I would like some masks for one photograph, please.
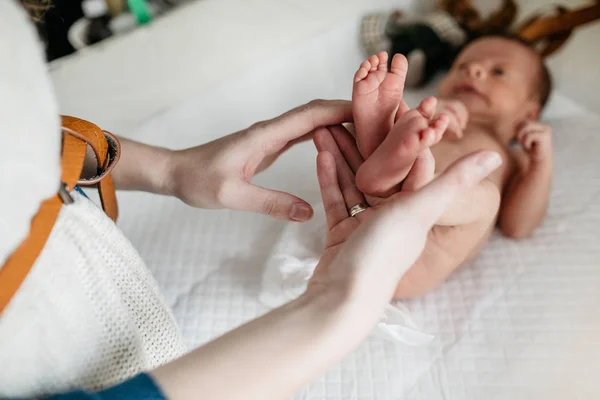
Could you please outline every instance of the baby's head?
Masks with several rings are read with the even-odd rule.
[[[486,36],[473,41],[458,55],[451,69],[441,83],[438,90],[440,98],[454,98],[464,102],[470,113],[470,120],[496,125],[516,125],[525,120],[537,119],[549,96],[552,84],[549,72],[540,56],[526,43],[515,37],[503,36]]]

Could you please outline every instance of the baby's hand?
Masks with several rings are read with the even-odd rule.
[[[445,136],[449,137],[452,139],[459,139],[463,137],[463,132],[468,122],[469,117],[469,113],[464,103],[458,100],[449,100],[439,99],[435,115],[435,116],[439,116],[442,112],[448,115],[450,119],[448,127]]]
[[[523,148],[529,155],[532,162],[541,162],[551,158],[552,152],[551,127],[537,121],[526,121],[520,128],[517,134],[516,138]]]

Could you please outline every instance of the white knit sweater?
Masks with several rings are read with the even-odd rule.
[[[183,352],[181,337],[173,317],[152,277],[132,245],[95,204],[75,193],[75,204],[63,207],[45,247],[20,289],[0,317],[0,398],[30,396],[54,393],[80,387],[99,388],[118,382],[176,357]],[[43,199],[56,190],[59,175],[58,162],[59,136],[57,112],[39,46],[23,12],[13,0],[0,0],[0,131],[4,151],[0,161],[0,266],[27,232],[30,219]]]

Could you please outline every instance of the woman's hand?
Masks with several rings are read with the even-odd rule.
[[[315,134],[315,143],[319,152],[317,168],[327,219],[327,238],[325,251],[308,286],[307,294],[327,292],[351,302],[356,302],[360,309],[367,312],[356,313],[357,318],[370,319],[364,326],[370,329],[376,323],[384,306],[391,298],[398,282],[422,252],[428,232],[436,221],[459,194],[475,186],[498,166],[492,162],[497,155],[493,152],[484,151],[472,154],[456,162],[437,178],[433,179],[432,158],[426,155],[414,165],[405,181],[403,190],[386,199],[368,199],[372,206],[354,217],[349,216],[349,209],[360,203],[366,204],[367,200],[355,186],[354,175],[362,161],[350,134],[341,126],[318,130]]]
[[[263,213],[279,219],[298,221],[308,221],[313,215],[312,207],[305,201],[291,194],[254,185],[250,182],[256,174],[270,166],[283,152],[296,143],[310,139],[315,128],[348,122],[352,120],[351,104],[347,101],[335,101],[315,100],[271,120],[257,123],[246,129],[193,148],[177,151],[147,145],[126,139],[120,139],[122,152],[120,160],[113,171],[113,177],[118,189],[126,190],[138,190],[178,197],[187,204],[195,207],[217,209],[225,208]]]
[[[319,129],[314,136],[320,152],[317,159],[318,177],[327,218],[327,243],[326,248],[305,293],[296,299],[260,317],[153,371],[152,375],[168,399],[185,400],[199,397],[226,399],[259,399],[264,400],[290,398],[297,391],[360,344],[378,321],[400,278],[422,252],[427,233],[435,221],[456,196],[473,186],[492,171],[482,166],[493,153],[483,152],[469,156],[457,162],[443,174],[421,189],[350,217],[348,209],[365,200],[354,184],[354,173],[342,155],[328,129]]]
[[[298,221],[305,221],[311,219],[313,212],[312,207],[305,201],[291,194],[257,186],[251,183],[253,176],[271,165],[280,154],[295,143],[309,139],[316,128],[351,121],[351,102],[343,101],[320,101],[311,102],[288,112],[272,120],[257,123],[247,129],[224,137],[200,146],[176,152],[172,157],[170,171],[170,192],[189,205],[204,208],[225,208],[250,211],[266,214],[279,219]]]

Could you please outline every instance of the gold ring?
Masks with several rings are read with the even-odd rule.
[[[349,213],[351,217],[354,217],[360,213],[366,210],[369,206],[363,203],[360,203],[350,208]]]

